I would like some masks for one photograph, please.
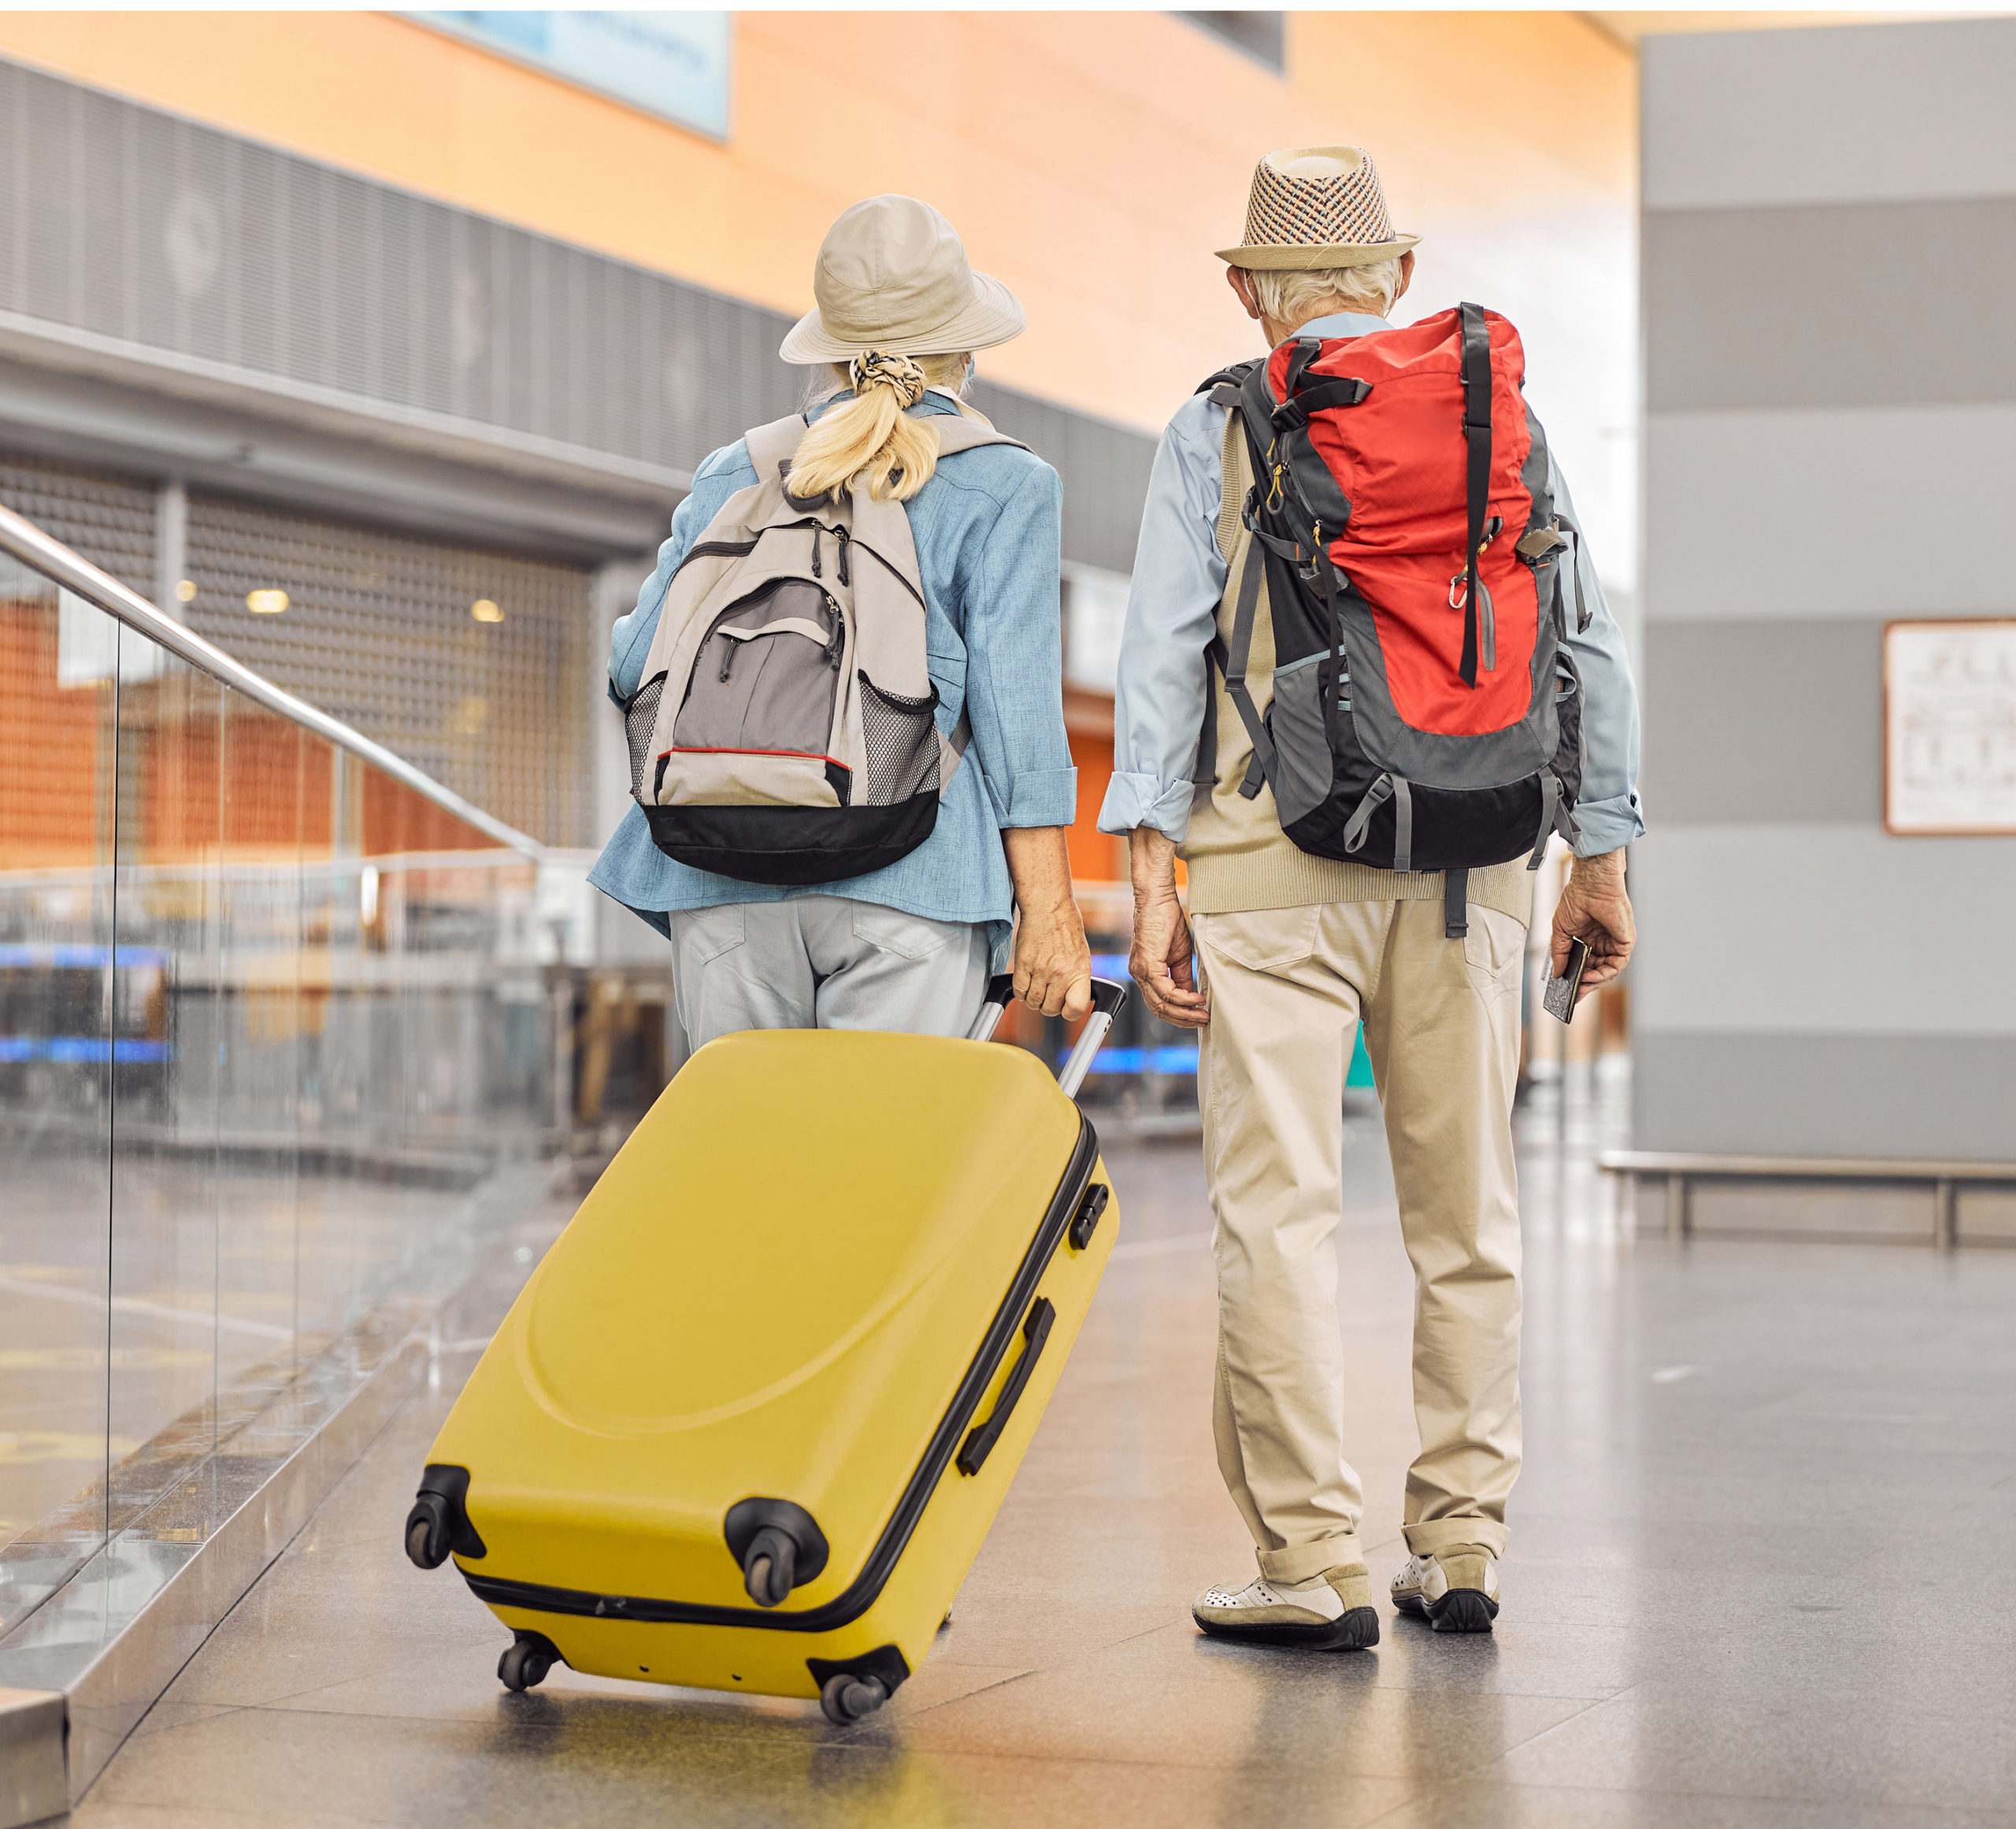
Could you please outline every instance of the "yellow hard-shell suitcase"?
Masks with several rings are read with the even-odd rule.
[[[538,1683],[557,1660],[585,1673],[821,1700],[829,1716],[847,1721],[874,1709],[920,1664],[1002,1499],[1084,1318],[1117,1228],[1095,1135],[1071,1098],[1126,991],[1102,981],[1078,1047],[1058,1081],[1026,1050],[985,1043],[1009,989],[997,979],[973,1039],[795,1029],[734,1034],[698,1050],[639,1125],[521,1293],[437,1436],[407,1527],[407,1553],[424,1568],[453,1557],[473,1591],[516,1633],[498,1675],[513,1690]]]

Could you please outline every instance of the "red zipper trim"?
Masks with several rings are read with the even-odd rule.
[[[818,760],[850,774],[850,768],[835,758],[819,753],[758,749],[740,749],[725,746],[675,746],[659,753],[658,760],[662,761],[675,754],[716,753],[789,757]]]

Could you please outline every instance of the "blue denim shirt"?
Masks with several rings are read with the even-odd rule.
[[[1008,969],[1014,894],[999,830],[1010,827],[1070,826],[1076,816],[1076,777],[1062,719],[1059,579],[1061,484],[1054,470],[1014,446],[988,446],[945,457],[924,489],[906,505],[928,607],[925,633],[928,670],[940,697],[939,727],[950,736],[964,708],[973,738],[941,804],[932,835],[917,850],[881,870],[836,883],[795,888],[751,883],[678,864],[654,846],[640,806],[632,805],[598,859],[589,880],[663,932],[669,912],[821,893],[867,901],[936,920],[988,924],[995,972]],[[609,672],[613,696],[636,691],[673,572],[729,496],[757,481],[743,442],[716,450],[699,468],[633,612],[614,624]],[[954,413],[950,400],[932,392],[913,413]]]
[[[1102,831],[1122,834],[1145,825],[1180,842],[1187,833],[1206,687],[1205,650],[1213,635],[1228,567],[1215,541],[1221,499],[1224,410],[1199,394],[1180,407],[1168,426],[1153,466],[1126,615],[1117,679],[1114,776],[1098,822]],[[1577,576],[1591,624],[1567,635],[1583,687],[1583,779],[1574,814],[1581,834],[1577,851],[1592,857],[1617,850],[1644,832],[1637,794],[1639,725],[1636,692],[1622,633],[1608,606],[1585,542],[1577,541]],[[1383,317],[1340,313],[1304,324],[1303,332],[1327,337],[1355,336],[1392,328]],[[1581,526],[1558,466],[1550,451],[1550,480],[1558,513],[1573,526]]]

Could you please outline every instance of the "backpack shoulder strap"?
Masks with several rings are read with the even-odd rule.
[[[1003,445],[1025,450],[1029,448],[1022,442],[999,431],[984,417],[969,409],[955,415],[936,414],[931,416],[938,429],[941,457],[989,445]]]
[[[1257,542],[1248,545],[1241,568],[1227,580],[1237,584],[1230,639],[1215,630],[1207,647],[1206,710],[1193,784],[1207,792],[1215,785],[1217,772],[1217,699],[1210,672],[1215,666],[1248,732],[1254,753],[1240,791],[1245,798],[1254,798],[1267,779],[1273,761],[1273,743],[1250,694],[1246,676],[1260,586],[1263,581],[1263,561]],[[1212,398],[1228,409],[1221,454],[1221,495],[1217,532],[1219,550],[1229,564],[1237,554],[1244,502],[1250,487],[1250,468],[1235,389],[1227,388],[1231,398],[1221,399],[1216,387]]]
[[[797,450],[809,428],[802,415],[795,413],[747,431],[743,439],[759,483],[780,483],[784,469]]]
[[[1268,358],[1252,358],[1244,362],[1228,365],[1215,372],[1202,381],[1194,391],[1197,393],[1212,393],[1215,395],[1223,387],[1236,390],[1243,383],[1255,368],[1264,366]],[[1227,401],[1221,400],[1220,404],[1228,404]]]
[[[1221,555],[1228,561],[1233,556],[1242,524],[1243,502],[1249,484],[1245,445],[1235,391],[1228,390],[1232,398],[1221,399],[1214,390],[1214,401],[1228,409],[1221,451],[1221,498],[1217,527],[1217,542]]]

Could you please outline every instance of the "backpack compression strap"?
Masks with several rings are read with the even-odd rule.
[[[1467,553],[1464,632],[1459,672],[1465,686],[1474,689],[1477,681],[1478,653],[1479,558],[1488,508],[1492,449],[1491,354],[1488,328],[1481,307],[1466,302],[1459,305],[1462,342],[1461,372],[1464,398],[1464,432],[1468,446],[1466,487]]]

